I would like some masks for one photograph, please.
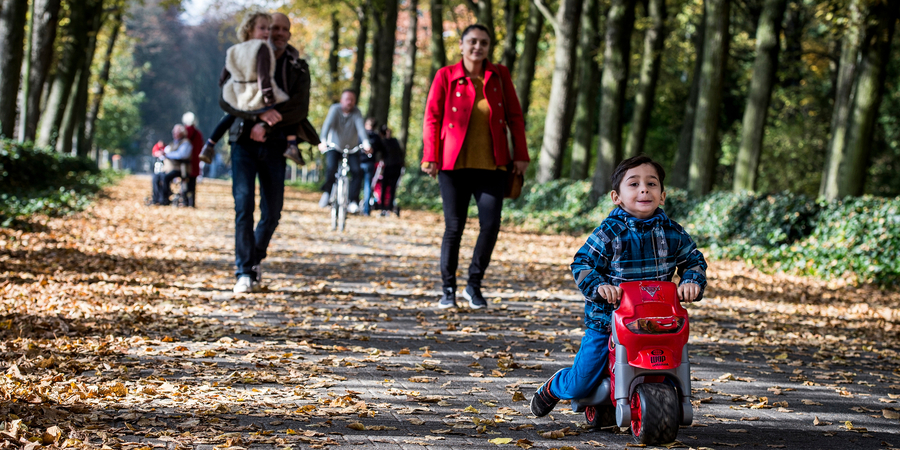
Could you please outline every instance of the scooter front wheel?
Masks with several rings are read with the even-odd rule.
[[[607,405],[601,405],[597,406],[587,406],[584,411],[586,422],[589,428],[599,428],[612,426],[616,425],[615,407]]]
[[[645,383],[637,386],[631,398],[632,419],[631,424],[632,433],[637,442],[648,445],[672,443],[677,437],[680,408],[675,390],[671,385],[663,383]]]

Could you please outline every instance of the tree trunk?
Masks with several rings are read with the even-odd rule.
[[[599,24],[600,13],[599,0],[586,0],[586,12],[582,15],[578,62],[579,73],[576,112],[574,122],[574,134],[570,172],[570,178],[577,180],[586,179],[589,172],[590,156],[597,123],[598,100],[600,76],[600,69],[597,58],[601,46]]]
[[[729,36],[729,14],[730,0],[705,0],[706,18],[705,40],[702,67],[699,84],[699,93],[692,139],[691,154],[691,163],[689,171],[688,189],[696,197],[710,192],[716,165],[716,151],[718,147],[719,118],[722,96],[723,80]]]
[[[571,124],[574,113],[574,98],[572,91],[575,78],[573,74],[576,67],[576,55],[580,18],[583,4],[581,0],[563,0],[560,4],[555,17],[551,17],[549,11],[542,7],[542,11],[552,23],[556,37],[553,74],[547,114],[545,121],[544,136],[540,153],[537,182],[544,183],[560,178],[564,153],[571,131]]]
[[[368,39],[368,13],[370,9],[369,1],[365,1],[358,7],[356,11],[359,23],[356,44],[356,58],[351,89],[355,93],[357,98],[359,98],[364,74],[366,47]]]
[[[685,108],[683,121],[671,176],[671,186],[687,190],[690,164],[694,122],[699,90],[700,75],[702,70],[706,12],[704,7],[704,11],[694,37],[695,51],[695,59],[692,77],[691,86]]]
[[[376,47],[373,53],[373,76],[371,81],[372,89],[369,105],[369,116],[375,117],[378,123],[387,123],[390,108],[391,86],[393,71],[393,59],[396,42],[395,36],[398,12],[398,0],[378,0],[377,12],[375,16],[376,26]]]
[[[43,147],[55,146],[60,134],[60,126],[67,109],[73,86],[77,80],[77,76],[82,64],[88,42],[88,26],[85,10],[88,6],[88,0],[70,0],[68,9],[69,20],[60,37],[63,44],[61,53],[45,104],[42,110],[37,145]]]
[[[111,62],[118,36],[122,27],[123,15],[122,10],[118,9],[113,17],[110,34],[101,71],[98,75],[98,79],[93,88],[90,107],[85,124],[85,146],[89,149],[93,147],[93,143],[96,130],[96,122],[101,107],[106,85],[109,79],[111,66]],[[95,155],[95,160],[99,161],[98,155]]]
[[[520,101],[523,113],[526,120],[531,98],[531,86],[533,81],[539,49],[538,45],[542,37],[545,19],[543,15],[538,9],[534,1],[529,1],[529,11],[523,43],[523,51],[519,59],[517,68],[515,84],[517,95]]]
[[[328,62],[329,66],[329,77],[330,85],[329,90],[331,98],[336,100],[339,96],[338,87],[339,89],[339,58],[338,53],[340,46],[340,29],[341,25],[338,19],[336,10],[331,13],[331,47],[329,50]]]
[[[401,123],[398,132],[398,138],[403,149],[407,150],[411,110],[412,91],[414,83],[415,69],[415,62],[417,47],[418,13],[417,9],[418,5],[418,0],[409,0],[409,25],[406,33],[407,37],[407,50],[403,83],[403,90],[401,106]]]
[[[870,157],[874,131],[877,122],[879,109],[885,89],[885,83],[890,55],[890,49],[896,22],[900,13],[900,2],[875,2],[869,8],[865,41],[862,45],[859,71],[849,120],[845,166],[840,169],[838,192],[838,198],[849,196],[859,196],[864,194],[866,176],[870,163]]]
[[[107,15],[103,11],[103,0],[96,0],[88,14],[90,28],[88,34],[88,49],[83,64],[75,97],[74,110],[72,126],[72,150],[77,156],[89,157],[90,149],[86,141],[86,122],[88,110],[89,88],[93,58],[97,48],[97,37]]]
[[[635,0],[613,0],[609,11],[605,36],[604,63],[601,81],[601,99],[599,129],[599,142],[590,198],[592,204],[608,193],[612,188],[610,177],[616,166],[621,161],[623,154],[622,141],[623,113],[630,58],[630,44],[634,21]]]
[[[436,72],[447,64],[446,55],[443,38],[443,15],[444,7],[443,0],[431,0],[430,5],[431,31],[431,70],[429,78],[429,84],[434,78]]]
[[[30,2],[30,9],[26,25],[24,58],[22,63],[21,76],[21,80],[22,86],[17,98],[17,102],[19,107],[19,117],[16,134],[19,142],[24,144],[25,140],[25,133],[27,125],[28,107],[27,99],[31,90],[31,83],[30,76],[32,62],[33,42],[33,37],[35,13],[35,1]]]
[[[743,119],[741,142],[736,161],[733,187],[735,191],[746,190],[755,191],[760,156],[762,151],[765,126],[778,64],[778,53],[780,49],[780,39],[781,25],[786,5],[786,0],[766,0],[757,28],[756,41],[756,54],[748,99]]]
[[[857,62],[862,31],[861,26],[861,16],[859,6],[859,0],[851,0],[848,6],[848,26],[842,40],[831,125],[831,138],[829,142],[827,158],[820,187],[819,195],[829,200],[839,199],[839,171],[844,162],[852,92],[857,70]]]
[[[647,9],[651,24],[646,32],[641,66],[639,76],[639,84],[635,98],[635,104],[629,138],[625,148],[625,157],[629,157],[644,153],[646,136],[655,100],[655,93],[657,85],[662,54],[665,42],[665,25],[666,17],[665,0],[649,0]]]
[[[15,129],[15,124],[17,109],[17,100],[20,82],[24,49],[26,15],[28,7],[27,1],[17,0],[0,0],[0,53],[0,135],[12,139]]]
[[[520,6],[521,0],[506,0],[504,5],[506,33],[504,37],[503,53],[501,57],[501,64],[507,67],[512,74],[516,59],[517,31],[520,24]]]

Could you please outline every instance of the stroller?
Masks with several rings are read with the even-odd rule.
[[[405,171],[405,168],[401,169],[401,174],[393,188],[393,198],[388,208],[383,204],[384,194],[384,161],[379,161],[376,166],[376,170],[372,180],[372,199],[371,199],[373,210],[391,211],[399,217],[400,215],[400,208],[396,195],[400,180]]]

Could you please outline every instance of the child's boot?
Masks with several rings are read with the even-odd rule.
[[[295,140],[290,140],[287,148],[283,155],[285,158],[289,159],[299,166],[305,165],[305,162],[299,150]]]
[[[215,143],[211,142],[212,141],[207,141],[204,145],[199,155],[199,159],[203,162],[207,164],[211,163],[215,155]]]
[[[540,386],[533,396],[530,405],[532,413],[537,417],[541,417],[545,416],[551,412],[559,401],[560,399],[553,395],[550,391],[550,385],[560,372],[559,371],[544,383]]]

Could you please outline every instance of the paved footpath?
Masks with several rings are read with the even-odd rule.
[[[561,403],[549,417],[533,418],[527,405],[535,388],[557,370],[570,364],[580,343],[582,306],[567,268],[583,237],[537,235],[513,230],[502,232],[485,288],[488,310],[437,310],[438,261],[442,222],[438,214],[411,211],[399,219],[350,216],[346,233],[330,232],[327,212],[316,207],[317,195],[291,191],[264,267],[266,291],[245,295],[231,294],[233,235],[230,185],[213,180],[200,185],[197,211],[142,207],[139,200],[150,180],[132,176],[87,214],[87,223],[77,230],[79,252],[90,254],[91,245],[110,260],[99,269],[82,269],[84,290],[106,294],[107,308],[121,311],[108,333],[93,327],[99,319],[80,318],[86,339],[97,339],[101,364],[86,364],[77,380],[100,393],[68,406],[69,421],[82,431],[69,436],[92,447],[125,448],[322,448],[439,449],[480,448],[590,449],[635,446],[627,429],[585,430],[583,417]],[[752,277],[737,263],[714,261],[707,299],[691,307],[694,425],[680,429],[674,448],[900,449],[900,370],[896,351],[879,344],[862,321],[848,320],[826,305],[812,309],[795,298],[785,279]],[[900,316],[896,303],[870,313],[894,342]],[[478,222],[472,219],[465,237],[461,262],[469,258]],[[60,220],[49,227],[72,226]],[[828,297],[826,287],[815,295]]]

